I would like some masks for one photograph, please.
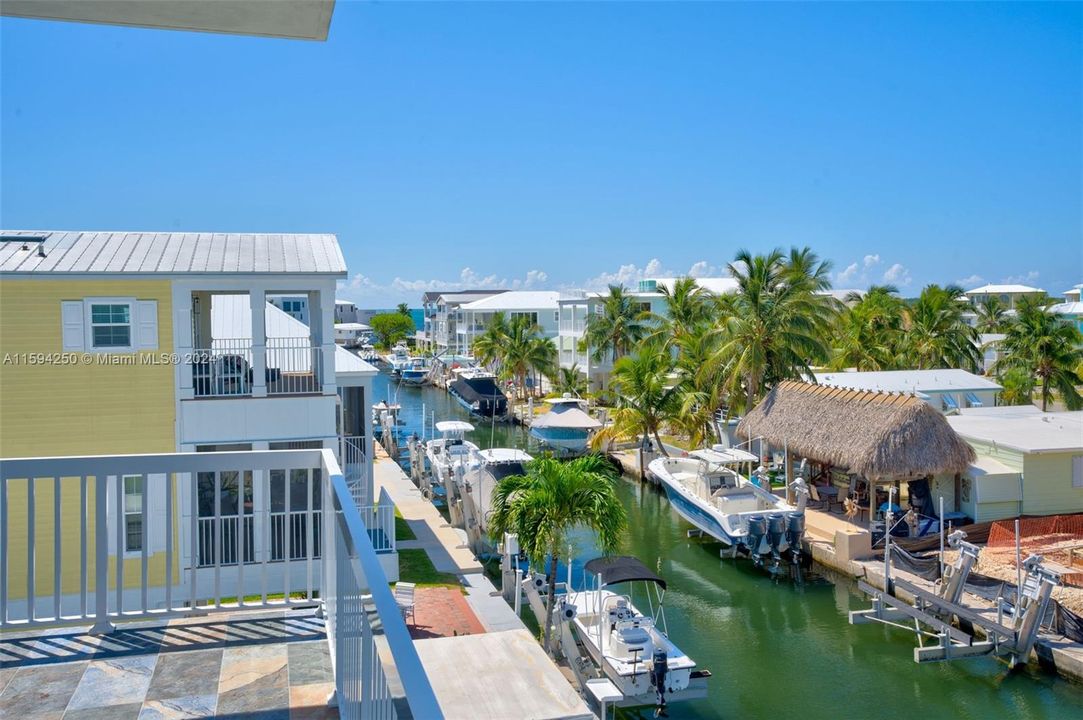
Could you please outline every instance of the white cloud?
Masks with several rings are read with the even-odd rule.
[[[688,277],[699,278],[722,277],[729,275],[728,271],[716,266],[710,264],[705,260],[701,260],[692,265],[686,274]]]
[[[878,254],[869,254],[864,256],[860,261],[853,262],[846,266],[842,271],[835,273],[835,284],[842,287],[849,286],[861,286],[869,284],[869,271],[881,263],[881,256]]]
[[[836,274],[835,278],[837,283],[844,285],[848,284],[857,276],[859,268],[858,263],[855,262],[850,264],[842,271]]]
[[[957,284],[961,286],[965,289],[969,289],[977,287],[984,283],[984,279],[982,276],[975,274],[970,275],[970,276],[956,280]]]
[[[906,286],[910,284],[912,280],[911,276],[907,268],[900,263],[894,263],[883,275],[883,281],[900,286]]]
[[[1003,279],[1006,284],[1024,284],[1033,283],[1037,281],[1039,277],[1039,272],[1036,270],[1031,270],[1025,274],[1014,276],[1010,276]]]

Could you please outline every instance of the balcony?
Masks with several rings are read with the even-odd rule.
[[[264,388],[259,391],[255,391],[253,348],[251,338],[227,339],[215,339],[211,348],[200,348],[193,351],[190,363],[194,396],[198,398],[217,397],[250,397],[258,392],[267,396],[309,394],[318,394],[322,392],[323,349],[302,338],[270,338],[266,338]]]
[[[357,507],[354,493],[332,450],[271,451],[13,459],[0,463],[0,654],[7,677],[0,684],[0,709],[44,712],[50,707],[77,709],[89,717],[111,712],[258,714],[315,717],[441,718],[442,714],[389,586],[381,560],[394,550],[394,509],[385,495],[375,506]]]

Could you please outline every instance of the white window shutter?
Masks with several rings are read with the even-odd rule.
[[[62,318],[62,350],[66,352],[80,352],[85,350],[84,317],[84,305],[82,301],[62,301]]]
[[[135,323],[136,341],[134,345],[136,350],[156,350],[158,346],[157,301],[136,301]]]

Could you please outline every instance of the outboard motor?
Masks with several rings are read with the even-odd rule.
[[[801,554],[801,543],[805,528],[805,518],[802,512],[790,512],[787,516],[787,524],[786,537],[791,553],[794,562],[797,563]]]
[[[780,562],[780,552],[784,550],[783,542],[787,525],[786,522],[786,516],[782,513],[770,513],[767,518],[767,537],[771,552],[772,558],[775,562],[776,568]]]
[[[655,717],[664,716],[668,716],[666,709],[666,702],[665,698],[666,688],[665,684],[668,672],[668,655],[664,649],[655,647],[652,657],[651,678],[651,682],[655,686],[657,697],[655,713]]]
[[[761,515],[753,515],[748,517],[747,526],[747,540],[750,553],[754,561],[757,565],[761,563],[761,555],[765,554],[769,549],[766,538],[767,532],[767,520],[765,516]]]

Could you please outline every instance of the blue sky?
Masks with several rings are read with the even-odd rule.
[[[7,228],[337,232],[353,276],[341,293],[371,307],[417,301],[423,289],[481,285],[560,289],[669,273],[717,274],[742,246],[755,251],[806,243],[834,262],[838,288],[892,280],[909,294],[929,282],[1028,282],[1056,294],[1083,279],[1083,12],[1080,4],[363,4],[338,1],[328,42],[322,43],[0,19],[0,224]]]

